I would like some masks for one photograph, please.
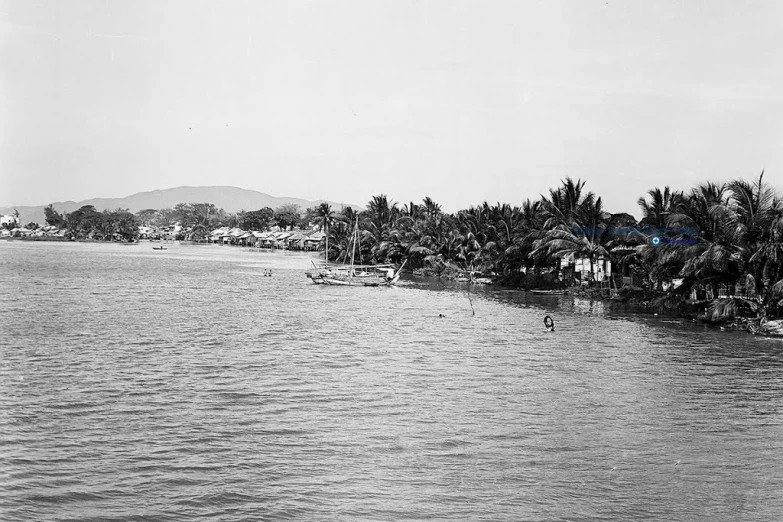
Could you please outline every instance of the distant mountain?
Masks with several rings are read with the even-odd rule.
[[[183,187],[137,193],[123,198],[96,198],[77,202],[69,201],[52,203],[56,211],[65,214],[71,212],[85,205],[92,205],[98,210],[113,210],[119,208],[127,209],[134,213],[144,209],[153,209],[172,208],[179,203],[210,203],[232,214],[241,210],[257,210],[265,207],[276,208],[286,204],[295,204],[304,209],[321,204],[323,200],[311,201],[299,198],[277,197],[261,192],[228,186],[198,187]],[[11,214],[16,209],[19,213],[22,225],[32,222],[45,225],[45,206],[0,207],[0,214]],[[337,212],[344,206],[350,206],[355,209],[364,209],[359,205],[327,201]]]

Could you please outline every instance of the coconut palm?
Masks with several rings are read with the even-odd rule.
[[[414,220],[420,218],[422,213],[421,206],[413,202],[408,203],[410,204],[403,204],[401,210],[401,214],[402,214]]]
[[[573,222],[581,207],[590,196],[593,196],[592,192],[582,195],[583,189],[586,182],[579,180],[575,182],[568,176],[558,189],[550,189],[550,196],[547,198],[542,196],[542,204],[548,214],[548,218],[544,225],[545,229],[551,229],[560,224],[569,227],[573,224]]]
[[[400,212],[395,202],[390,203],[385,195],[381,194],[372,198],[368,204],[367,209],[361,213],[362,228],[370,233],[374,239],[373,257],[378,263],[386,260],[381,258],[384,254],[378,247],[390,239],[390,233]]]
[[[668,218],[671,214],[680,210],[685,200],[683,194],[678,191],[671,191],[667,185],[662,192],[659,188],[652,189],[647,192],[651,199],[649,204],[644,197],[640,197],[637,202],[641,209],[643,218],[640,224],[642,228],[651,227],[658,231],[662,231],[666,228]],[[660,234],[664,232],[657,232]]]
[[[534,242],[534,249],[531,253],[530,257],[541,259],[544,252],[548,259],[557,259],[568,256],[582,257],[590,260],[591,268],[590,272],[594,274],[594,265],[600,257],[608,256],[608,252],[605,245],[609,240],[608,232],[611,215],[604,211],[601,198],[596,199],[593,193],[588,193],[583,199],[576,199],[564,206],[558,206],[551,203],[548,205],[556,211],[547,222],[557,223],[554,227],[545,231],[542,237]],[[576,190],[572,195],[563,198],[562,202],[577,194]]]
[[[520,216],[512,242],[506,249],[504,254],[507,262],[506,268],[519,268],[520,266],[531,267],[534,263],[534,259],[529,255],[534,249],[534,245],[535,241],[542,238],[544,232],[543,227],[545,220],[544,209],[541,200],[532,201],[528,198],[522,205],[519,210]]]
[[[335,218],[334,213],[329,204],[324,202],[319,205],[316,210],[316,220],[319,230],[324,231],[325,233],[325,239],[324,260],[328,263],[330,255],[329,246],[329,229]]]
[[[780,244],[781,206],[772,188],[763,182],[763,170],[757,181],[750,183],[743,180],[734,180],[727,185],[731,195],[727,204],[713,208],[713,213],[732,234],[737,257],[741,259],[742,265],[749,276],[755,294],[763,299],[783,275],[780,262],[783,258]]]
[[[352,226],[342,213],[335,220],[330,227],[329,232],[329,236],[331,245],[330,250],[330,255],[333,251],[336,254],[332,256],[336,262],[345,262],[349,257]]]
[[[425,215],[429,218],[433,218],[441,213],[441,206],[433,201],[430,197],[425,197],[423,200],[423,210]]]
[[[686,290],[696,283],[703,283],[712,287],[713,293],[717,297],[719,284],[736,282],[742,267],[737,247],[741,237],[741,232],[725,219],[723,210],[727,202],[727,185],[708,182],[693,188],[681,208],[681,212],[671,214],[667,220],[668,229],[675,231],[675,236],[667,239],[668,243],[661,246],[646,246],[647,254],[654,258],[652,277],[659,281],[676,277],[685,278],[681,289]]]

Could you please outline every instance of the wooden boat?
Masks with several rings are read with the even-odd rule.
[[[328,261],[321,265],[312,264],[314,269],[306,272],[306,276],[315,284],[321,284],[339,286],[393,286],[399,279],[400,273],[407,260],[396,270],[393,265],[354,265],[354,252],[359,242],[358,229],[358,218],[357,218],[351,251],[351,265],[329,265]],[[328,256],[328,237],[327,235],[326,251]]]
[[[314,265],[314,270],[306,271],[306,276],[316,284],[321,284],[341,286],[392,286],[399,280],[399,269],[395,270],[392,265],[350,265],[342,266]]]
[[[158,247],[153,246],[152,249],[155,250],[166,250],[166,247],[162,246],[156,246]]]
[[[565,290],[551,290],[537,289],[533,289],[530,291],[534,294],[539,295],[563,295],[567,293],[567,291]]]

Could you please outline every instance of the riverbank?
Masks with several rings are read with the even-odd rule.
[[[671,293],[655,292],[649,289],[627,286],[613,292],[609,287],[567,286],[552,274],[516,273],[509,275],[492,277],[491,285],[519,290],[529,291],[534,289],[561,290],[574,297],[598,301],[623,303],[641,311],[655,315],[668,315],[706,324],[725,330],[729,329],[744,331],[757,335],[776,337],[783,337],[783,319],[768,319],[758,316],[756,304],[751,300],[731,296],[693,301]],[[451,264],[441,262],[426,268],[413,270],[415,275],[471,284],[471,279],[459,279],[466,272]]]
[[[756,304],[750,300],[732,296],[694,301],[671,294],[656,293],[637,288],[624,287],[611,296],[606,289],[579,287],[573,287],[567,290],[570,295],[586,299],[619,302],[656,315],[663,314],[688,319],[725,330],[729,329],[748,332],[754,335],[763,335],[773,337],[783,337],[783,320],[759,317],[756,311]]]

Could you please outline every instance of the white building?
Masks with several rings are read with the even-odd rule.
[[[15,227],[19,225],[19,220],[16,216],[12,215],[4,215],[0,217],[0,227],[1,227],[8,224],[13,226],[11,227]]]

